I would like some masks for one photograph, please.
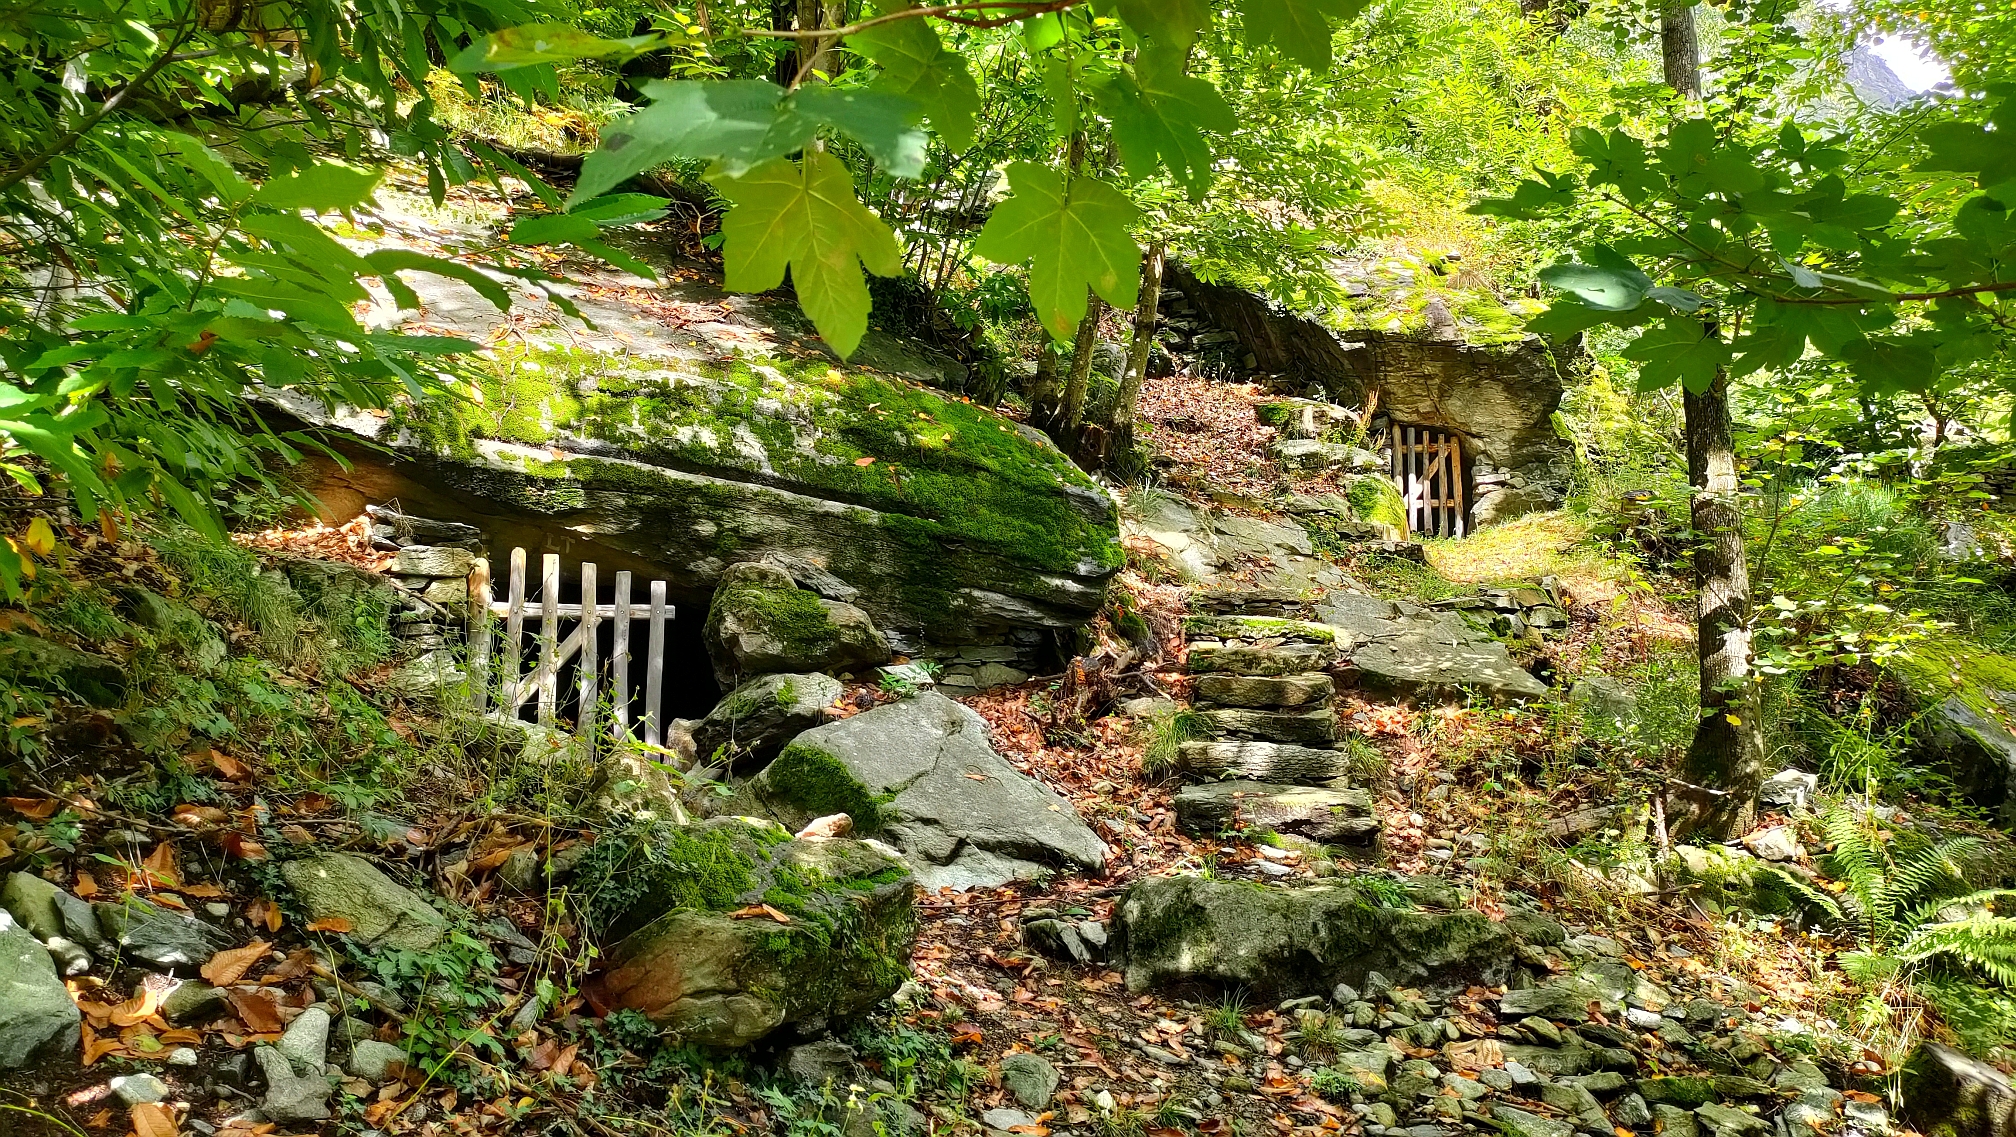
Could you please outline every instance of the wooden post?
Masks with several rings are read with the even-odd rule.
[[[522,668],[522,642],[526,581],[526,551],[521,547],[515,547],[511,552],[508,591],[508,603],[500,690],[508,692],[516,689]],[[515,702],[500,706],[500,710],[508,717],[515,717],[517,706]]]
[[[628,739],[629,678],[631,655],[629,645],[632,618],[631,609],[632,572],[624,570],[616,573],[613,603],[612,682],[612,737],[619,743]]]
[[[666,613],[666,581],[651,581],[650,596],[650,627],[648,647],[645,699],[645,744],[652,746],[662,745],[663,738],[662,719],[662,691]]]
[[[579,737],[592,740],[598,707],[598,653],[597,630],[599,615],[597,565],[584,562],[581,568],[582,613],[580,631],[582,643],[578,665],[578,690],[576,732]]]
[[[491,581],[488,557],[477,557],[468,578],[467,609],[467,625],[470,648],[470,677],[472,706],[479,716],[487,709],[490,681],[492,636],[490,603]]]
[[[1459,538],[1466,536],[1467,519],[1465,463],[1461,456],[1460,441],[1452,438],[1452,445],[1456,445],[1455,458],[1456,471],[1454,484],[1455,500],[1456,530],[1455,535]]]
[[[540,652],[538,665],[537,720],[541,725],[552,725],[556,715],[557,692],[558,605],[559,601],[560,559],[558,554],[549,553],[542,555]]]

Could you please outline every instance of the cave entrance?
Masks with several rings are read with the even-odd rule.
[[[1395,424],[1391,428],[1391,472],[1405,508],[1410,532],[1425,537],[1464,537],[1467,526],[1467,500],[1471,474],[1469,458],[1463,452],[1460,437],[1440,427]]]
[[[485,681],[478,684],[479,711],[489,706],[523,720],[580,727],[586,722],[605,737],[618,731],[653,744],[663,742],[665,722],[705,715],[721,698],[703,640],[706,604],[675,604],[665,582],[638,579],[630,572],[602,573],[593,562],[563,564],[558,554],[543,554],[535,570],[522,549],[514,549],[501,571],[494,571],[489,587],[490,621],[472,636],[472,667]]]

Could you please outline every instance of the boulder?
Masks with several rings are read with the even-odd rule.
[[[373,1039],[363,1039],[352,1046],[346,1065],[347,1071],[353,1076],[377,1084],[388,1081],[395,1067],[407,1062],[407,1052],[403,1047]]]
[[[1334,694],[1334,682],[1326,673],[1280,676],[1200,675],[1193,683],[1194,702],[1208,706],[1257,708],[1311,707],[1328,705]]]
[[[0,1070],[22,1067],[39,1055],[75,1049],[80,1039],[81,1017],[48,953],[30,932],[16,924],[10,915],[0,911]]]
[[[617,928],[635,927],[605,949],[603,968],[583,990],[599,1014],[629,1008],[703,1046],[737,1047],[755,1042],[787,1023],[823,1025],[829,1019],[858,1015],[891,995],[908,977],[908,963],[916,934],[915,890],[904,865],[865,843],[846,839],[792,840],[767,823],[725,818],[683,831],[679,836],[714,848],[701,881],[694,872],[676,872],[665,887],[647,886],[614,922]],[[747,912],[767,904],[790,922]]]
[[[1903,1073],[1903,1115],[1928,1137],[2003,1137],[2016,1131],[2016,1088],[1997,1068],[1938,1042],[1925,1042],[1910,1058]]]
[[[750,785],[756,796],[793,830],[815,817],[848,812],[861,834],[886,838],[901,850],[924,887],[994,887],[1057,869],[1098,871],[1104,867],[1106,848],[1065,799],[1010,766],[992,747],[984,721],[972,709],[928,691],[801,734]]]
[[[329,1100],[333,1092],[335,1080],[318,1068],[308,1073],[298,1072],[287,1056],[274,1046],[256,1046],[253,1053],[268,1086],[258,1108],[267,1121],[280,1122],[327,1120],[330,1116]]]
[[[454,697],[467,689],[468,675],[462,669],[462,662],[454,651],[444,647],[427,651],[395,668],[380,680],[380,687],[387,695],[419,702],[430,702]]]
[[[794,736],[819,724],[823,711],[841,697],[845,686],[832,676],[818,673],[769,674],[750,680],[730,693],[691,729],[697,756],[707,763],[735,766],[771,760]]]
[[[1887,668],[1923,710],[1913,730],[1914,757],[1950,777],[1963,794],[2005,828],[2016,823],[2016,656],[2001,654],[1956,637],[1913,647],[1913,651],[1889,663]]]
[[[635,278],[615,269],[583,269],[572,303],[594,324],[588,328],[550,304],[521,297],[510,313],[511,340],[471,376],[484,397],[427,399],[382,418],[272,390],[261,393],[276,412],[324,429],[349,465],[318,459],[316,492],[332,503],[398,500],[406,510],[445,520],[484,523],[507,515],[528,546],[545,537],[599,563],[628,562],[642,575],[667,579],[676,602],[702,605],[728,565],[778,554],[818,565],[861,593],[853,602],[906,644],[971,644],[974,631],[1055,630],[1079,626],[1101,609],[1105,582],[1122,565],[1113,500],[1039,432],[928,384],[958,383],[963,367],[929,349],[871,329],[848,361],[833,356],[788,297],[730,295],[670,255],[642,247],[631,251],[662,269],[651,308],[628,298]],[[504,317],[461,282],[420,274],[411,279],[430,330],[491,342]],[[655,304],[694,305],[709,318],[680,325],[659,318]],[[475,243],[491,239],[486,229],[459,235]]]
[[[74,697],[94,706],[112,706],[123,696],[127,674],[118,661],[96,654],[77,650],[34,635],[17,632],[0,632],[0,681],[25,688],[57,692]]]
[[[1183,773],[1195,779],[1240,778],[1272,783],[1320,784],[1350,774],[1350,754],[1345,751],[1313,748],[1289,743],[1250,741],[1191,741],[1179,745],[1176,766]]]
[[[1510,926],[1472,911],[1437,912],[1385,907],[1346,877],[1306,886],[1264,885],[1180,875],[1145,879],[1131,887],[1116,912],[1116,930],[1124,941],[1127,985],[1134,991],[1167,986],[1245,987],[1261,998],[1327,994],[1340,982],[1359,986],[1375,971],[1402,983],[1462,986],[1471,981],[1497,985],[1512,977],[1519,943]]]
[[[1339,593],[1328,598],[1317,609],[1319,618],[1346,633],[1355,645],[1344,674],[1360,687],[1379,694],[1432,699],[1458,697],[1474,693],[1496,702],[1545,699],[1549,688],[1511,659],[1506,646],[1453,612],[1434,611],[1410,604]]]
[[[1055,1095],[1061,1082],[1060,1072],[1051,1063],[1037,1055],[1027,1052],[1014,1052],[1003,1057],[1000,1064],[1002,1085],[1023,1108],[1040,1111],[1047,1107]]]
[[[86,947],[72,939],[68,932],[59,898],[69,894],[38,876],[23,872],[10,874],[4,887],[0,887],[0,906],[45,946],[60,971],[66,976],[80,974],[90,968],[90,953]]]
[[[864,611],[852,605],[829,600],[802,589],[784,572],[763,564],[731,565],[713,599],[704,634],[718,681],[725,690],[750,677],[774,673],[800,673],[877,666],[890,660],[890,645]]]
[[[136,897],[127,897],[123,901],[95,903],[93,907],[102,936],[124,957],[140,960],[161,968],[189,971],[207,962],[217,952],[233,945],[233,937],[223,930],[187,914],[159,908]]]
[[[1363,845],[1375,839],[1380,827],[1366,790],[1276,785],[1250,781],[1223,781],[1183,787],[1175,796],[1174,806],[1179,828],[1192,835],[1211,836],[1233,829],[1258,829],[1326,844]]]
[[[447,920],[416,893],[394,882],[374,865],[360,857],[345,853],[331,853],[282,863],[281,871],[310,920],[348,920],[351,936],[365,946],[424,952],[437,944],[447,933]]]

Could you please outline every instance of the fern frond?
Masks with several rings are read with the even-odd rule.
[[[1843,953],[1837,958],[1844,973],[1863,987],[1872,987],[1893,977],[1902,967],[1902,962],[1897,957],[1881,953],[1857,951]]]
[[[1897,958],[1906,962],[1920,962],[1937,957],[1947,958],[2004,986],[2016,986],[2016,919],[1976,912],[1965,919],[1923,925],[1898,949]]]
[[[1965,909],[1988,908],[1991,914],[1997,900],[2016,898],[2016,890],[1996,888],[1983,890],[1956,896],[1935,897],[1925,901],[1902,917],[1899,924],[1908,932],[1913,931],[1948,907],[1959,907]]]
[[[1936,894],[1964,886],[1967,863],[1978,856],[1982,843],[1978,837],[1960,837],[1941,842],[1902,857],[1889,877],[1889,890],[1899,908],[1936,898]]]
[[[1841,906],[1833,897],[1814,887],[1805,880],[1777,865],[1766,865],[1765,871],[1773,875],[1798,897],[1823,912],[1833,920],[1838,922],[1846,920]]]
[[[1828,811],[1822,818],[1822,827],[1834,849],[1825,858],[1830,875],[1846,884],[1865,925],[1865,936],[1871,943],[1882,944],[1890,938],[1891,914],[1896,906],[1888,901],[1887,881],[1890,864],[1868,811],[1859,812],[1844,804]]]

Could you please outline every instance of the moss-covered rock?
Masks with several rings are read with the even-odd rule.
[[[1124,938],[1127,984],[1134,991],[1163,986],[1245,988],[1264,999],[1327,993],[1339,982],[1358,984],[1373,970],[1401,983],[1463,984],[1474,980],[1497,985],[1511,977],[1520,943],[1510,926],[1473,911],[1432,912],[1383,906],[1374,892],[1354,886],[1349,879],[1302,888],[1181,876],[1150,878],[1132,886],[1116,913],[1116,928]]]
[[[825,599],[796,585],[786,573],[766,565],[747,563],[730,566],[713,598],[704,634],[718,682],[727,689],[752,676],[786,672],[805,673],[880,665],[890,659],[890,645],[865,612],[853,605]]]
[[[1915,643],[1910,653],[1888,663],[1889,672],[1924,710],[1914,734],[1919,757],[1946,774],[1972,802],[1984,808],[2005,828],[2016,824],[2016,658],[1987,650],[1959,638]]]
[[[915,888],[903,864],[866,844],[849,840],[794,840],[775,824],[751,818],[721,818],[688,827],[659,826],[604,837],[576,871],[597,899],[590,904],[608,942],[606,965],[584,990],[599,1013],[632,1008],[687,1040],[713,1046],[747,1046],[782,1025],[858,1015],[892,994],[908,975],[908,960],[916,937]]]
[[[709,763],[734,768],[770,760],[796,735],[819,724],[824,711],[842,695],[845,686],[832,676],[814,672],[762,675],[735,688],[692,729],[697,757]]]

